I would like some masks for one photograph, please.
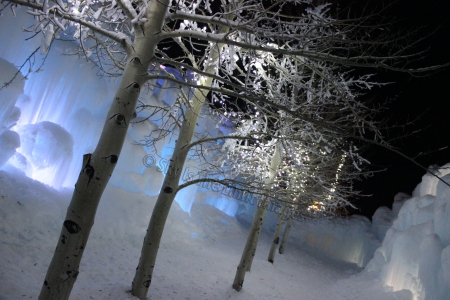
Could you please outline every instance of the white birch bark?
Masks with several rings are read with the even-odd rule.
[[[143,244],[140,260],[132,284],[132,294],[140,299],[144,300],[148,292],[151,282],[157,254],[166,221],[172,204],[178,190],[179,182],[182,170],[186,159],[199,115],[206,99],[207,91],[203,90],[197,89],[193,96],[192,107],[187,112],[182,124],[177,142],[175,146],[174,152],[170,160],[169,167],[151,217]],[[224,45],[211,46],[208,62],[204,69],[206,73],[215,74],[219,60],[220,52]],[[212,77],[207,77],[201,76],[198,84],[207,87],[211,87],[212,83]],[[219,32],[222,33],[229,31],[227,27],[222,27]]]
[[[254,228],[257,229],[256,232],[252,232],[251,234],[252,236],[252,240],[249,244],[251,248],[250,249],[248,253],[248,256],[246,260],[246,272],[250,272],[254,257],[256,253],[256,248],[259,242],[260,232],[262,229],[265,219],[268,207],[270,203],[269,201],[265,200],[264,200],[260,202],[262,203],[258,203],[258,207],[253,219],[256,223],[257,222]],[[252,221],[252,225],[253,227],[253,223]]]
[[[268,259],[268,261],[272,263],[272,265],[274,261],[274,257],[276,249],[279,244],[281,231],[285,222],[285,213],[288,208],[285,204],[279,216],[276,229],[275,232],[274,237],[269,254]]]
[[[251,267],[251,264],[255,255],[260,233],[266,216],[267,210],[268,200],[261,200],[255,213],[245,247],[244,248],[239,265],[238,265],[234,281],[232,286],[236,291],[240,291],[242,289],[246,271],[249,271]],[[276,146],[274,153],[272,157],[270,169],[269,173],[269,177],[266,182],[266,186],[270,186],[273,182],[277,173],[277,170],[281,162],[281,158],[278,146]]]
[[[55,252],[49,267],[39,296],[39,300],[59,300],[68,299],[79,272],[79,266],[94,220],[99,201],[117,162],[124,142],[128,127],[133,116],[140,91],[144,83],[157,42],[157,35],[161,30],[169,0],[161,1],[152,1],[149,7],[150,13],[148,17],[150,21],[145,24],[143,30],[137,33],[133,46],[133,51],[130,55],[119,86],[107,116],[102,133],[95,151],[91,154],[84,154],[82,168],[64,221]]]
[[[279,254],[283,254],[285,249],[286,245],[289,235],[292,226],[293,218],[293,213],[294,213],[293,209],[291,209],[289,215],[287,223],[282,237],[281,242],[279,249]]]

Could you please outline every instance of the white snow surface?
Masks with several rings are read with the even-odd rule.
[[[162,240],[148,299],[290,299],[385,300],[412,299],[409,291],[391,292],[377,279],[376,272],[368,273],[355,265],[331,259],[325,255],[319,253],[293,235],[288,244],[284,255],[277,255],[273,265],[267,261],[271,238],[271,233],[263,232],[251,272],[247,274],[243,290],[237,293],[231,287],[235,272],[246,238],[248,229],[233,218],[208,205],[193,204],[190,216],[174,203]],[[36,299],[56,244],[71,193],[71,189],[57,190],[29,178],[11,168],[6,171],[0,171],[0,230],[0,300]],[[109,185],[104,194],[98,210],[97,218],[81,263],[79,275],[70,298],[74,300],[97,299],[135,299],[129,292],[135,268],[138,262],[142,241],[155,199],[144,194],[137,194]],[[303,224],[296,222],[293,229],[293,233]]]

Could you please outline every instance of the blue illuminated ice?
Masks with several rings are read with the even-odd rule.
[[[0,167],[2,167],[9,159],[15,155],[16,151],[16,149],[20,147],[20,136],[16,132],[9,130],[4,130],[0,135]]]
[[[27,160],[32,166],[33,177],[39,178],[39,181],[55,187],[60,187],[64,182],[67,175],[67,170],[72,162],[73,154],[73,139],[70,133],[60,126],[54,123],[48,121],[44,121],[34,124],[17,126],[16,132],[20,134],[20,147],[18,150]]]
[[[10,82],[7,87],[0,90],[0,99],[2,99],[0,113],[0,133],[12,127],[16,124],[20,117],[21,111],[16,105],[18,98],[23,94],[24,82],[22,79],[23,77],[21,73],[17,74],[17,68],[11,63],[4,59],[0,58],[0,85]]]
[[[36,69],[43,57],[39,52],[36,57],[36,65],[31,69],[26,81],[19,80],[18,91],[14,90],[15,95],[7,102],[3,101],[1,116],[5,127],[17,122],[18,126],[11,128],[21,135],[23,146],[18,151],[18,155],[11,158],[10,164],[20,168],[33,178],[55,187],[72,187],[76,181],[81,167],[82,156],[93,151],[98,140],[110,104],[117,86],[116,80],[98,76],[95,67],[91,62],[65,54],[74,52],[77,45],[67,42],[55,41],[44,66],[36,73]],[[159,128],[167,118],[160,113],[148,120],[149,110],[138,110],[137,117],[132,123],[116,168],[109,183],[136,193],[144,192],[150,196],[158,195],[163,177],[174,148],[177,132],[171,137],[161,139],[156,142],[154,148],[142,145],[149,136],[157,136],[164,132]],[[10,78],[15,71],[14,65],[20,65],[39,44],[33,41],[25,42],[24,37],[15,25],[20,17],[22,24],[27,24],[29,17],[22,9],[18,9],[15,20],[9,13],[2,17],[2,25],[0,29],[0,41],[3,46],[8,43],[9,47],[0,47],[0,55],[11,68],[2,80]],[[174,104],[179,92],[175,84],[162,80],[153,80],[149,89],[144,89],[139,99],[140,103],[174,109],[174,114],[178,113]],[[216,119],[203,115],[198,122],[197,131],[204,131],[213,136],[228,134],[233,130],[232,124],[217,125]],[[175,199],[185,211],[189,212],[198,193],[204,193],[206,189],[200,190],[198,185],[193,185],[179,192]],[[204,200],[213,206],[223,208],[230,215],[236,211],[225,207],[235,207],[234,200],[219,196]],[[187,160],[184,171],[196,169],[196,162]],[[155,166],[145,166],[144,161],[148,155],[152,155]],[[164,71],[170,73],[179,79],[183,79],[174,69],[166,67]],[[186,88],[183,92],[189,96],[190,91]],[[54,124],[51,131],[48,124]],[[49,150],[47,154],[44,150],[46,146]],[[14,91],[8,88],[8,93]],[[69,134],[74,141],[70,141]]]

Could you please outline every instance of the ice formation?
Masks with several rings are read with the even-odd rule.
[[[46,122],[51,122],[55,133],[56,124],[71,135],[73,140],[73,147],[72,154],[65,148],[66,158],[46,161],[47,168],[58,170],[64,169],[66,174],[59,172],[49,172],[42,177],[42,165],[36,168],[39,163],[35,160],[27,165],[34,165],[33,169],[28,169],[27,174],[33,178],[42,181],[55,187],[68,186],[73,186],[81,166],[81,158],[84,153],[92,152],[97,141],[108,105],[108,99],[112,99],[109,92],[114,83],[97,76],[92,64],[76,57],[62,55],[70,53],[76,46],[66,42],[56,42],[44,66],[40,69],[40,64],[43,57],[39,52],[33,60],[35,65],[27,63],[22,72],[29,73],[24,80],[18,80],[23,87],[22,91],[16,94],[14,101],[17,108],[13,111],[4,109],[6,96],[0,93],[2,107],[1,112],[9,116],[9,119],[17,119],[17,126],[11,129],[18,132],[19,126],[24,130],[25,126]],[[25,42],[21,26],[31,23],[23,8],[19,8],[15,18],[9,13],[5,13],[2,17],[0,29],[0,57],[14,65],[22,65],[35,48],[39,46],[39,42],[34,39]],[[70,139],[66,134],[62,141],[59,134],[47,134],[42,131],[38,136],[40,144],[61,144]],[[23,155],[14,158],[16,165],[33,156],[28,150],[19,148],[17,152]],[[13,76],[16,70],[4,69],[2,64],[2,83]],[[2,121],[8,118],[2,115]],[[9,92],[9,87],[2,90]],[[18,111],[22,112],[18,119]],[[39,143],[34,146],[39,147]]]
[[[24,83],[21,74],[17,74],[16,78],[14,78],[17,72],[17,68],[12,64],[5,60],[0,57],[0,70],[3,70],[0,73],[0,84],[4,84],[10,82],[7,88],[0,89],[0,97],[2,100],[2,108],[0,111],[0,133],[12,127],[16,124],[20,117],[21,111],[16,105],[16,101],[23,92]]]
[[[394,196],[394,201],[392,205],[392,210],[384,206],[378,208],[372,217],[372,221],[371,230],[376,236],[379,240],[383,240],[385,236],[387,231],[392,225],[393,220],[397,217],[400,210],[403,205],[404,205],[405,201],[411,198],[411,196],[405,193],[401,192]]]
[[[413,300],[431,300],[450,299],[450,279],[449,275],[450,265],[449,255],[450,249],[450,187],[444,181],[450,184],[450,163],[440,168],[430,167],[430,171],[441,177],[442,181],[428,173],[422,177],[422,181],[413,192],[413,197],[405,201],[392,225],[387,231],[381,247],[376,250],[374,257],[366,267],[367,272],[380,271],[380,280],[395,291],[408,290],[413,294]]]
[[[54,123],[47,121],[37,123],[19,126],[15,130],[20,136],[20,145],[19,152],[26,158],[27,162],[31,165],[33,177],[39,178],[41,182],[54,186],[60,186],[64,181],[67,175],[67,171],[71,163],[73,154],[73,139],[70,133],[60,126]]]
[[[79,174],[83,154],[92,152],[98,140],[108,108],[116,89],[117,82],[111,79],[97,76],[95,65],[76,56],[63,55],[73,53],[77,46],[69,42],[54,41],[44,66],[40,68],[40,62],[44,57],[39,51],[34,60],[35,64],[29,67],[29,73],[24,81],[21,74],[9,88],[0,91],[0,123],[2,130],[11,129],[20,134],[22,145],[17,151],[9,150],[2,155],[1,160],[9,160],[10,164],[24,171],[28,176],[57,188],[73,186]],[[161,126],[162,118],[156,116],[150,121],[139,122],[148,117],[149,111],[138,111],[137,117],[131,126],[118,164],[109,183],[136,193],[144,192],[151,197],[158,194],[174,145],[175,139],[166,139],[156,143],[156,154],[149,148],[139,145],[151,131]],[[2,72],[2,82],[7,82],[16,72],[14,65],[21,65],[39,44],[38,38],[25,41],[25,36],[17,24],[25,25],[31,23],[30,16],[25,13],[23,8],[18,8],[14,17],[8,11],[2,16],[0,30],[0,61]],[[236,201],[223,195],[216,195],[200,185],[192,185],[180,192],[175,199],[185,211],[189,212],[198,191],[208,204],[220,208],[230,215],[234,215],[237,209]],[[179,91],[167,81],[159,80],[152,82],[153,90],[143,91],[139,100],[143,103],[169,107],[173,104]],[[214,136],[230,132],[233,127],[225,124],[218,128],[215,121],[206,116],[199,119],[198,131],[205,131]],[[196,170],[195,163],[188,161],[183,172]],[[7,142],[5,135],[1,146],[10,149],[17,145]],[[144,163],[152,155],[152,164]],[[165,70],[179,77],[171,68]],[[21,71],[28,72],[27,67]]]
[[[20,110],[16,105],[17,100],[23,92],[23,86],[24,86],[21,73],[17,74],[17,68],[12,64],[5,60],[0,58],[0,78],[0,84],[4,84],[9,83],[7,88],[0,89],[1,108],[0,111],[0,168],[9,160],[16,155],[16,149],[20,147],[20,136],[14,131],[10,130],[17,122],[20,116]]]
[[[17,148],[20,147],[20,137],[16,132],[9,130],[4,130],[0,135],[0,167],[4,165],[9,159],[15,155],[16,151]]]

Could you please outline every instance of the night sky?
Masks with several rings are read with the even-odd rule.
[[[368,96],[380,102],[388,98],[397,98],[389,106],[388,110],[380,117],[390,117],[389,124],[403,123],[416,119],[415,123],[404,130],[391,130],[389,134],[391,138],[410,132],[419,131],[410,136],[394,142],[393,145],[410,157],[415,157],[420,153],[425,153],[415,159],[424,167],[434,164],[443,165],[450,162],[450,148],[436,152],[436,150],[450,145],[450,67],[424,78],[415,78],[405,74],[381,72],[378,77],[388,82],[396,82],[388,86],[372,91]],[[362,199],[354,203],[360,208],[354,213],[363,214],[370,217],[379,206],[386,206],[391,207],[395,193],[404,192],[411,194],[416,185],[420,182],[425,171],[399,155],[372,145],[365,155],[372,164],[371,169],[388,169],[384,172],[377,173],[374,177],[357,183],[355,188],[372,197]],[[420,26],[427,26],[419,30],[422,37],[438,29],[435,33],[420,44],[418,49],[429,49],[424,60],[419,62],[419,65],[426,66],[450,62],[450,0],[435,0],[431,1],[415,0],[411,1],[401,0],[390,10],[400,20],[400,26],[404,28],[416,28]]]

